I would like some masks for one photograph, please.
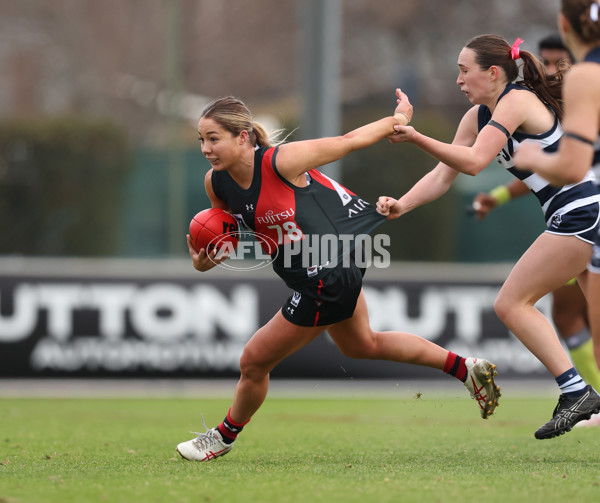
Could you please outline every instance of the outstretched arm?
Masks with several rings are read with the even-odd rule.
[[[407,124],[412,116],[412,107],[407,96],[398,89],[396,92],[397,96],[397,106],[393,116],[386,117],[358,128],[342,136],[292,142],[280,146],[277,156],[277,167],[280,173],[288,180],[292,180],[305,172],[323,165],[339,160],[351,152],[369,146],[394,133],[394,126],[400,124]]]
[[[403,196],[399,200],[386,196],[381,196],[376,204],[377,211],[391,219],[397,218],[417,207],[437,199],[447,192],[449,188],[458,175],[458,171],[453,169],[440,161],[436,167],[422,178]],[[452,144],[458,146],[468,146],[473,144],[477,136],[477,129],[473,127],[468,117],[470,112],[467,113],[459,125]]]
[[[507,139],[505,134],[494,126],[486,125],[478,134],[477,130],[478,120],[477,116],[479,106],[475,105],[467,112],[461,122],[461,126],[467,127],[474,132],[475,136],[473,143],[466,145],[453,143],[449,144],[436,140],[417,131],[413,127],[399,126],[395,127],[397,134],[389,139],[392,143],[409,142],[414,144],[437,160],[462,173],[474,176],[486,167],[498,154],[506,143]],[[511,133],[523,122],[525,113],[520,107],[519,103],[523,97],[516,95],[507,95],[497,106],[492,117]]]
[[[439,162],[436,167],[422,178],[403,196],[399,200],[386,196],[380,196],[376,205],[377,212],[391,219],[395,219],[417,207],[437,199],[447,192],[452,183],[459,173],[451,168]]]

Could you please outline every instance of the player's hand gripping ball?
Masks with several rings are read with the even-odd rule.
[[[238,242],[238,224],[235,218],[230,214],[221,209],[215,208],[211,208],[202,211],[196,214],[191,221],[189,229],[194,248],[199,251],[203,247],[208,255],[216,248],[217,253],[222,250],[225,252],[232,252],[237,248]]]

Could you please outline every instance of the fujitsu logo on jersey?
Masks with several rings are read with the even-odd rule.
[[[295,214],[294,209],[290,207],[288,210],[285,210],[278,213],[274,213],[273,210],[269,210],[262,216],[257,216],[256,219],[257,223],[264,224],[271,224],[289,220],[289,219],[293,218]]]

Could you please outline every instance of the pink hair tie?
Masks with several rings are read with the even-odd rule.
[[[517,38],[511,47],[510,53],[513,60],[516,60],[520,58],[520,54],[519,45],[524,42],[523,41],[523,40],[517,37]]]

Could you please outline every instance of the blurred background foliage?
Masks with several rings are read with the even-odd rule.
[[[32,255],[110,255],[119,247],[119,222],[123,207],[125,182],[131,170],[132,160],[131,150],[123,130],[111,122],[75,117],[25,119],[0,122],[0,227],[2,231],[0,242],[0,253]]]
[[[308,32],[312,21],[303,17],[307,0],[22,0],[17,2],[0,0],[0,192],[0,254],[146,257],[187,256],[185,234],[190,217],[209,205],[202,184],[208,165],[200,153],[195,126],[203,106],[213,98],[225,95],[239,95],[268,127],[296,130],[291,139],[315,136],[303,129],[302,114],[306,107],[305,85],[313,77],[306,69]],[[456,57],[467,39],[481,33],[498,33],[511,42],[518,36],[525,39],[524,49],[536,52],[538,39],[554,31],[558,0],[507,1],[503,0],[339,0],[341,37],[339,60],[339,133],[389,114],[395,106],[394,88],[405,89],[415,107],[414,125],[423,132],[444,141],[451,141],[458,121],[469,105],[456,86]],[[464,212],[476,192],[510,180],[501,168],[493,164],[475,178],[460,175],[450,192],[439,200],[379,228],[392,236],[392,257],[398,260],[453,261],[514,261],[543,228],[541,211],[531,197],[505,206],[480,223]],[[380,194],[399,196],[436,164],[434,160],[410,145],[392,145],[385,141],[347,157],[341,167],[341,182],[373,203]]]

